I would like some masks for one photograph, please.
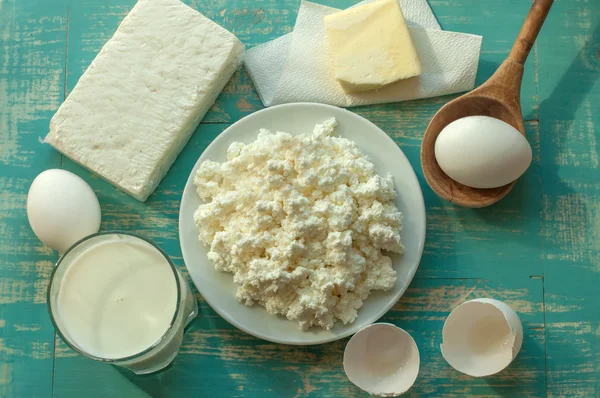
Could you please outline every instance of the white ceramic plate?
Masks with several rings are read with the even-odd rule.
[[[190,275],[198,290],[213,309],[231,324],[255,337],[278,343],[298,345],[320,344],[344,338],[379,319],[395,304],[407,288],[419,265],[425,241],[425,211],[422,192],[413,169],[404,154],[388,135],[371,122],[347,110],[323,104],[297,103],[271,107],[254,113],[240,120],[221,133],[204,151],[190,174],[184,190],[180,209],[179,222],[180,243],[184,260]],[[193,218],[194,212],[202,202],[197,194],[193,182],[196,171],[201,162],[208,159],[221,162],[226,161],[226,149],[234,141],[249,143],[255,140],[259,129],[264,128],[274,131],[282,131],[292,134],[311,133],[315,125],[335,116],[339,124],[336,131],[341,136],[353,140],[375,165],[379,175],[392,174],[398,195],[396,205],[404,215],[403,230],[401,234],[405,250],[403,255],[392,255],[393,266],[399,276],[393,290],[385,292],[373,292],[359,311],[357,319],[351,324],[344,325],[339,322],[329,331],[314,327],[307,331],[300,330],[295,322],[269,314],[260,306],[248,307],[238,302],[235,297],[236,288],[231,274],[216,271],[207,258],[208,248],[199,242]]]

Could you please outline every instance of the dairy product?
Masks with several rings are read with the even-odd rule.
[[[83,351],[97,357],[111,359],[123,358],[140,353],[159,341],[165,333],[174,319],[177,303],[177,285],[173,271],[162,253],[148,244],[135,242],[130,240],[110,240],[89,247],[72,260],[62,279],[55,310],[57,319],[65,336]]]
[[[400,238],[402,216],[393,203],[396,194],[391,176],[378,176],[374,166],[352,141],[332,135],[337,124],[334,118],[316,126],[313,133],[295,136],[282,132],[260,131],[256,141],[247,145],[237,142],[230,145],[225,163],[206,161],[199,166],[195,179],[198,194],[208,202],[200,206],[194,215],[200,241],[210,246],[208,257],[218,270],[234,273],[238,301],[250,306],[257,303],[273,314],[280,314],[296,322],[305,330],[314,325],[329,329],[339,320],[345,323],[353,322],[359,309],[372,290],[389,290],[395,285],[396,276],[391,259],[381,252],[385,250],[401,253],[403,249]]]
[[[122,22],[113,37],[106,43],[52,119],[46,141],[67,156],[142,202],[152,193],[240,63],[244,53],[244,46],[234,35],[178,0],[140,0]]]
[[[407,25],[397,0],[381,0],[366,4],[328,15],[324,18],[330,51],[335,69],[335,75],[345,92],[358,92],[376,89],[399,80],[419,75],[421,71],[421,65]]]

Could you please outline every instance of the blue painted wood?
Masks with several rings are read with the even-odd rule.
[[[422,364],[418,381],[411,391],[414,396],[466,395],[492,395],[498,392],[520,396],[540,396],[544,390],[544,338],[542,306],[542,279],[529,279],[526,286],[521,283],[505,284],[474,279],[419,279],[414,282],[404,298],[381,320],[399,325],[412,334],[419,346]],[[329,344],[310,347],[283,346],[259,340],[233,328],[202,302],[200,317],[186,336],[181,352],[170,370],[162,374],[140,378],[114,368],[94,363],[76,355],[62,344],[57,348],[57,372],[55,382],[55,395],[70,396],[89,388],[102,397],[119,396],[143,396],[142,391],[154,396],[163,394],[170,397],[207,396],[281,397],[306,396],[362,397],[366,395],[346,380],[342,367],[342,355],[347,339]],[[462,377],[449,367],[440,354],[441,330],[446,316],[452,308],[467,299],[489,296],[496,297],[506,301],[520,313],[526,329],[526,339],[521,354],[515,362],[501,374],[488,379],[478,379]],[[78,378],[69,377],[77,371]]]
[[[16,0],[1,0],[0,5],[0,396],[31,397],[46,397],[51,395],[53,360],[54,331],[48,320],[45,303],[45,292],[48,277],[57,256],[53,251],[45,247],[35,238],[28,225],[25,208],[26,193],[33,178],[46,168],[60,167],[61,158],[53,149],[40,144],[39,137],[45,135],[49,119],[63,99],[66,22],[66,7],[54,0],[28,6]]]
[[[442,201],[426,186],[419,164],[420,139],[430,117],[453,96],[352,109],[382,127],[401,147],[417,171],[424,192],[428,217],[427,241],[422,263],[409,291],[383,319],[403,327],[415,337],[421,353],[421,373],[409,396],[545,396],[600,396],[600,309],[597,297],[600,268],[600,186],[598,172],[600,40],[600,7],[586,0],[557,0],[526,66],[522,96],[527,135],[535,153],[532,166],[505,200],[486,210],[461,209]],[[95,397],[204,396],[290,397],[295,396],[365,396],[344,375],[340,362],[345,341],[313,347],[288,347],[257,340],[233,328],[209,308],[200,296],[201,314],[187,334],[180,355],[168,371],[143,378],[79,357],[55,336],[46,313],[44,291],[56,254],[41,245],[28,228],[25,211],[26,192],[33,177],[45,168],[65,167],[88,181],[98,195],[103,210],[102,230],[123,229],[149,237],[162,245],[185,275],[177,234],[179,197],[190,169],[204,149],[229,124],[262,107],[246,71],[239,71],[231,80],[163,182],[146,203],[140,203],[93,176],[37,140],[45,135],[51,116],[135,0],[0,0],[0,396],[21,397],[39,396],[78,397],[88,393]],[[474,379],[460,375],[446,364],[439,351],[443,321],[451,309],[465,300],[477,297],[492,297],[504,300],[519,312],[525,326],[525,341],[519,357],[506,371],[489,379]],[[508,52],[530,4],[529,0],[430,0],[430,4],[444,29],[484,35],[477,83],[488,78]],[[232,31],[249,47],[292,31],[299,1],[198,0],[187,3]],[[353,0],[329,0],[325,4],[344,8]]]
[[[557,1],[538,42],[540,97],[541,173],[543,190],[541,235],[544,242],[540,256],[544,264],[547,344],[548,393],[553,396],[600,396],[600,301],[599,297],[600,271],[600,91],[600,6],[592,1]]]

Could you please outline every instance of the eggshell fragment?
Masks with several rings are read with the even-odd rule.
[[[472,300],[464,303],[455,308],[447,318],[443,328],[443,343],[440,347],[444,358],[453,368],[465,374],[476,377],[482,377],[492,375],[501,371],[511,363],[518,353],[521,347],[523,339],[523,330],[521,322],[517,314],[506,304],[497,300],[485,298]]]
[[[454,121],[446,126],[440,133],[435,142],[435,154],[436,160],[441,169],[452,179],[464,185],[474,188],[494,188],[506,185],[520,177],[528,168],[532,159],[532,149],[525,137],[516,129],[504,121],[486,116],[469,116]]]
[[[101,210],[97,197],[89,185],[80,177],[68,171],[60,169],[49,169],[39,174],[32,183],[27,196],[27,215],[32,229],[35,234],[44,244],[62,253],[79,240],[91,234],[98,232],[101,220]]]
[[[404,330],[388,323],[378,323],[366,327],[358,331],[350,340],[345,348],[343,364],[347,376],[352,383],[368,393],[385,397],[392,397],[400,395],[408,391],[415,381],[419,373],[420,360],[418,348],[413,338]]]

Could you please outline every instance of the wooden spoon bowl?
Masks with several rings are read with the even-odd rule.
[[[493,117],[509,124],[525,135],[520,103],[520,91],[524,68],[523,66],[552,4],[554,0],[535,0],[516,41],[508,57],[488,81],[476,89],[444,105],[431,120],[424,135],[421,148],[421,163],[425,178],[432,189],[442,198],[460,206],[475,208],[488,206],[497,202],[509,193],[516,181],[501,187],[488,189],[480,189],[468,187],[453,180],[442,171],[435,157],[435,143],[438,136],[445,127],[452,122],[463,117],[480,115]]]

